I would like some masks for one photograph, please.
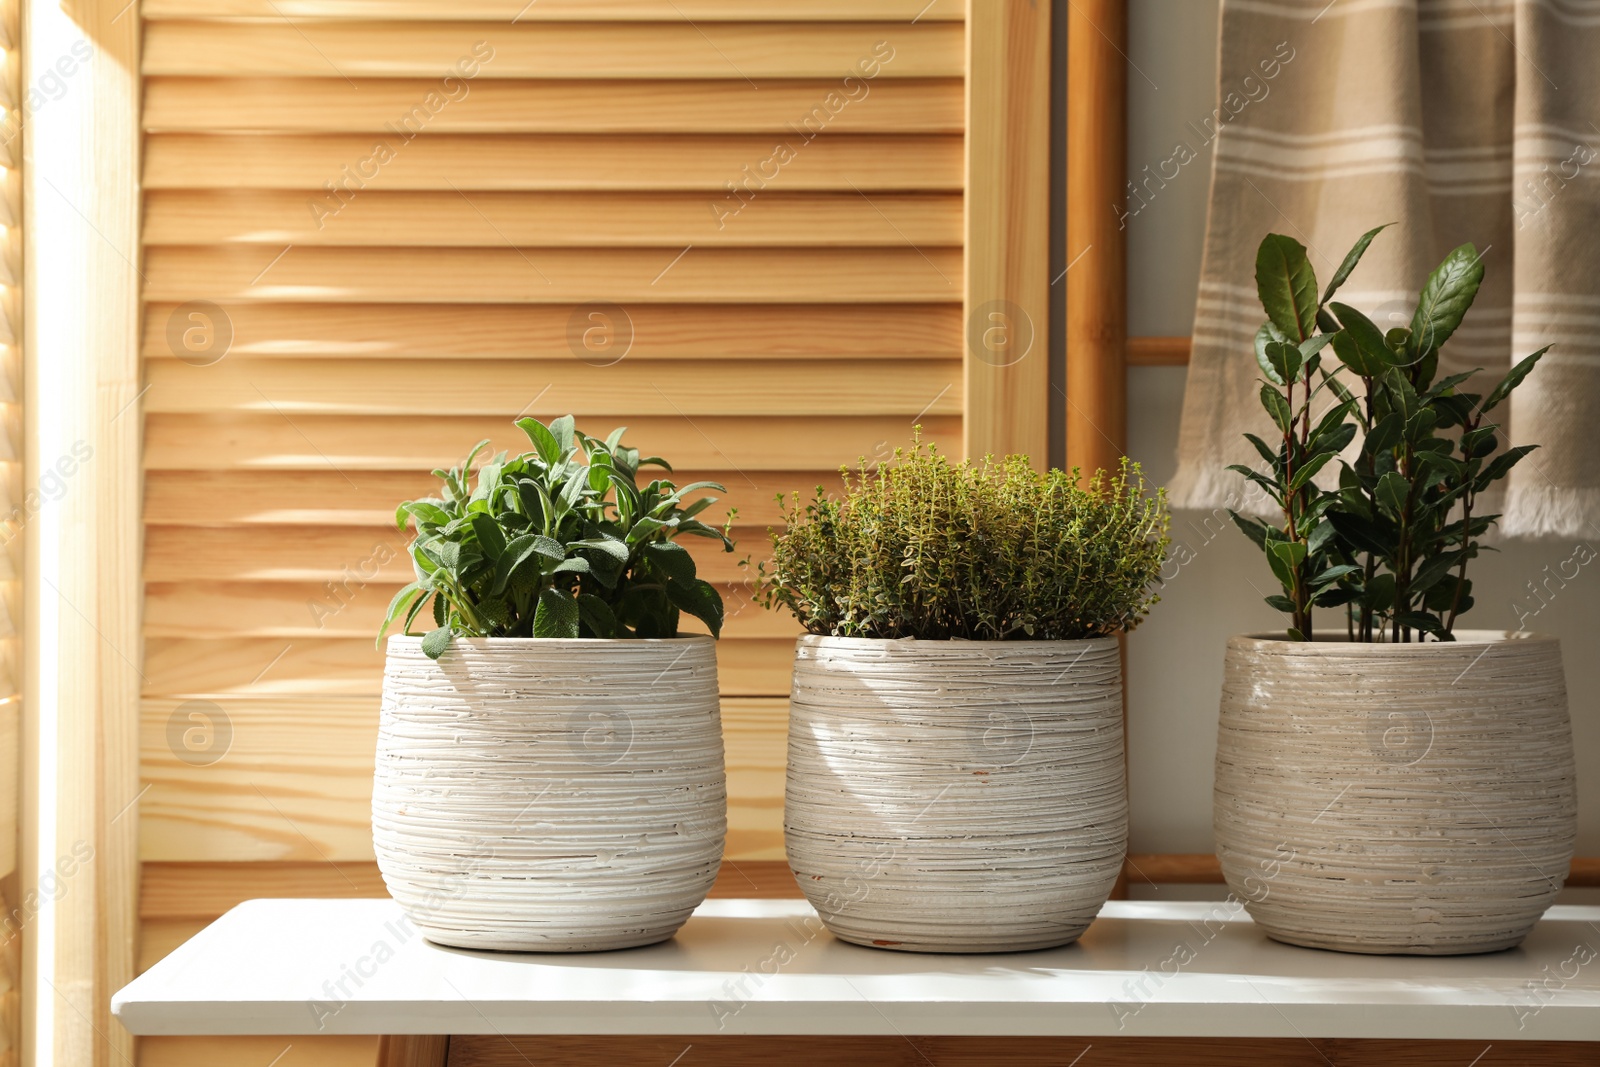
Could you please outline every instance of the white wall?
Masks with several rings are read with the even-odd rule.
[[[1224,641],[1235,632],[1276,628],[1283,617],[1260,602],[1273,582],[1260,555],[1237,531],[1196,512],[1175,513],[1172,536],[1197,554],[1167,585],[1150,618],[1129,640],[1129,678],[1133,851],[1211,852],[1211,777]],[[1207,116],[1215,103],[1217,0],[1131,0],[1129,174],[1168,158],[1181,140],[1200,150],[1199,140],[1185,125]],[[1129,331],[1135,335],[1185,335],[1190,333],[1208,196],[1210,152],[1207,148],[1129,222]],[[1600,599],[1600,566],[1590,566],[1555,594],[1527,626],[1562,637],[1579,767],[1580,855],[1600,855]],[[1574,544],[1511,542],[1476,562],[1474,575],[1478,605],[1467,618],[1474,627],[1516,629],[1519,603],[1529,610],[1539,606],[1527,587],[1572,555]],[[1185,371],[1180,368],[1139,368],[1130,373],[1130,451],[1158,485],[1172,476]]]

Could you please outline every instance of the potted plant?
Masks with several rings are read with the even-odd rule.
[[[1483,496],[1532,448],[1502,448],[1492,415],[1545,353],[1528,355],[1486,393],[1467,391],[1473,373],[1439,375],[1440,349],[1463,320],[1484,275],[1471,244],[1453,250],[1428,279],[1408,327],[1382,331],[1364,313],[1332,299],[1382,226],[1361,237],[1321,295],[1304,247],[1286,236],[1269,234],[1258,249],[1257,286],[1269,319],[1255,338],[1263,406],[1275,429],[1271,442],[1249,434],[1261,467],[1237,466],[1275,517],[1266,521],[1235,513],[1235,522],[1263,551],[1283,591],[1266,601],[1290,617],[1285,633],[1233,637],[1227,647],[1214,794],[1216,846],[1226,880],[1270,937],[1299,945],[1368,953],[1451,954],[1497,950],[1518,944],[1560,890],[1575,842],[1574,762],[1559,643],[1550,635],[1462,630],[1458,621],[1474,604],[1469,568],[1498,516],[1484,513]]]
[[[518,456],[497,455],[472,472],[487,442],[478,444],[460,467],[439,472],[441,496],[400,504],[396,523],[416,529],[410,548],[416,578],[393,598],[383,630],[403,619],[404,634],[388,638],[373,804],[374,849],[388,888],[416,927],[433,941],[462,947],[546,951],[582,951],[643,945],[669,938],[707,894],[719,867],[727,817],[714,642],[723,618],[722,600],[675,537],[689,533],[732,542],[696,517],[716,499],[694,494],[722,487],[703,481],[680,488],[660,477],[641,485],[640,467],[668,465],[621,444],[622,429],[602,441],[581,434],[569,415],[546,426],[529,417],[518,421],[534,448]],[[704,622],[711,636],[679,634],[683,612]],[[426,611],[435,628],[414,636],[410,626]]]
[[[1167,540],[1163,493],[1148,497],[1137,464],[1081,482],[1077,472],[1036,472],[1025,457],[954,463],[921,442],[875,470],[846,471],[843,496],[790,504],[759,583],[763,602],[791,610],[809,632],[797,642],[790,711],[785,827],[788,862],[803,892],[835,936],[860,944],[911,951],[991,953],[1069,944],[1091,923],[1122,870],[1127,828],[1119,634],[1134,628],[1152,604]]]

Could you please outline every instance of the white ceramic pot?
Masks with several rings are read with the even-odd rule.
[[[726,796],[714,643],[708,636],[666,640],[456,639],[437,663],[422,654],[419,638],[393,637],[388,643],[373,801],[374,846],[387,887],[413,924],[431,941],[468,948],[563,952],[624,948],[671,938],[708,892],[718,871],[726,829]]]
[[[788,860],[802,890],[834,935],[857,944],[924,952],[1000,952],[1053,947],[1074,941],[1096,916],[1120,873],[1127,832],[1120,662],[1117,640],[1010,642],[883,640],[805,636],[798,642],[791,700],[785,821]]]
[[[1519,944],[1547,908],[1565,881],[1576,838],[1575,768],[1559,642],[1545,635],[1467,630],[1450,643],[1375,644],[1285,641],[1262,636],[1233,637],[1228,643],[1216,764],[1214,814],[1217,851],[1227,883],[1267,934],[1291,944],[1353,952],[1443,955],[1498,950]]]

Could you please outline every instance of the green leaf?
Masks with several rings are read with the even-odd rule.
[[[1299,347],[1291,343],[1271,343],[1266,346],[1266,357],[1276,375],[1276,381],[1287,382],[1297,380],[1304,362],[1304,358]]]
[[[1269,321],[1258,329],[1254,339],[1254,349],[1257,362],[1263,374],[1269,381],[1281,386],[1286,384],[1273,367],[1267,356],[1267,346],[1276,343],[1286,343],[1289,339]]]
[[[1259,547],[1265,549],[1265,524],[1255,519],[1244,516],[1237,512],[1230,509],[1228,513],[1238,528],[1255,544]]]
[[[486,513],[479,512],[472,515],[469,520],[485,557],[492,561],[497,561],[506,549],[506,540],[497,523]]]
[[[556,464],[563,456],[562,447],[550,430],[537,420],[531,417],[526,417],[516,421],[516,425],[524,431],[534,446],[540,459],[548,466]]]
[[[1381,225],[1368,231],[1360,238],[1346,255],[1330,281],[1322,297],[1322,303],[1326,304],[1348,278],[1357,265],[1374,238],[1391,223]]]
[[[1334,343],[1335,353],[1344,364],[1363,378],[1375,378],[1397,363],[1397,359],[1385,340],[1382,332],[1365,314],[1347,305],[1336,302],[1329,306],[1338,317],[1343,328]]]
[[[1360,594],[1358,590],[1348,587],[1335,585],[1323,588],[1311,598],[1311,603],[1316,607],[1334,607],[1341,606],[1357,599]]]
[[[1329,567],[1316,575],[1310,581],[1310,586],[1314,589],[1327,585],[1351,574],[1358,573],[1363,569],[1357,565],[1342,564]]]
[[[506,545],[496,564],[496,579],[492,587],[494,595],[500,595],[515,576],[521,571],[527,561],[536,556],[543,560],[559,564],[566,560],[566,552],[560,543],[551,538],[537,534],[523,534],[515,538]],[[544,567],[538,567],[539,572],[544,572]]]
[[[1408,354],[1414,360],[1441,348],[1459,325],[1476,296],[1484,275],[1481,259],[1473,245],[1469,243],[1454,249],[1432,273],[1423,289],[1410,326],[1411,335],[1407,347]]]
[[[549,431],[559,446],[563,457],[575,448],[575,418],[569,414],[554,419],[549,426]]]
[[[1291,592],[1297,587],[1299,567],[1306,557],[1306,547],[1302,542],[1274,541],[1267,546],[1267,558],[1272,571],[1286,590]]]
[[[1477,478],[1474,484],[1475,491],[1482,492],[1495,482],[1502,478],[1524,457],[1538,448],[1537,444],[1514,447],[1494,457],[1484,468]]]
[[[1295,473],[1290,483],[1289,489],[1292,494],[1302,488],[1334,457],[1334,453],[1324,453],[1314,457],[1301,466]]]
[[[1353,550],[1384,556],[1392,550],[1390,539],[1384,536],[1383,528],[1373,521],[1345,511],[1330,510],[1326,517],[1334,527],[1340,539],[1349,544]]]
[[[1460,551],[1439,553],[1425,560],[1413,576],[1408,588],[1413,594],[1427,590],[1460,564]]]
[[[450,645],[453,635],[451,629],[445,625],[437,629],[431,631],[422,638],[421,649],[425,655],[434,660],[438,660]]]
[[[1264,598],[1265,602],[1270,606],[1284,613],[1293,614],[1296,610],[1295,602],[1288,597],[1281,594],[1273,594]]]
[[[1315,330],[1318,304],[1316,279],[1303,245],[1291,238],[1281,234],[1268,234],[1259,245],[1256,262],[1256,279],[1259,298],[1273,324],[1291,341],[1299,342],[1311,336]]]
[[[574,638],[578,636],[580,614],[577,600],[567,591],[550,587],[540,591],[533,624],[533,636],[539,638]]]
[[[1509,397],[1511,393],[1527,376],[1542,357],[1553,346],[1545,346],[1517,363],[1511,370],[1490,392],[1485,398],[1480,411],[1484,414],[1492,410]]]
[[[1249,441],[1268,464],[1275,467],[1278,461],[1278,455],[1259,437],[1252,433],[1244,433],[1245,438]]]
[[[590,636],[601,638],[610,638],[617,637],[617,624],[615,615],[610,606],[601,598],[593,594],[584,593],[577,596],[577,601],[581,623],[590,631]]]
[[[724,606],[721,596],[713,586],[702,580],[681,581],[670,578],[665,587],[669,597],[675,606],[705,623],[714,637],[719,636],[724,619]]]
[[[419,531],[422,523],[443,526],[451,520],[449,514],[432,502],[424,499],[401,504],[396,512],[396,527],[404,531],[408,516],[417,518]]]
[[[1269,384],[1263,384],[1260,391],[1260,400],[1263,407],[1281,431],[1288,433],[1293,421],[1293,416],[1287,400]]]
[[[643,550],[646,558],[671,579],[685,582],[692,581],[696,576],[696,564],[690,553],[680,545],[670,541],[648,543]]]
[[[424,589],[416,582],[412,582],[401,588],[391,600],[386,611],[384,620],[380,628],[376,644],[380,647],[384,636],[389,628],[400,615],[413,605],[417,598],[424,595]]]
[[[1374,492],[1375,498],[1384,505],[1397,517],[1403,515],[1410,497],[1411,485],[1404,476],[1397,472],[1391,471],[1380,477]]]

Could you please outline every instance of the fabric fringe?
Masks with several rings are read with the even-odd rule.
[[[1505,512],[1498,525],[1507,537],[1534,538],[1578,538],[1600,536],[1600,488],[1557,487],[1546,484],[1513,486],[1508,494]]]

